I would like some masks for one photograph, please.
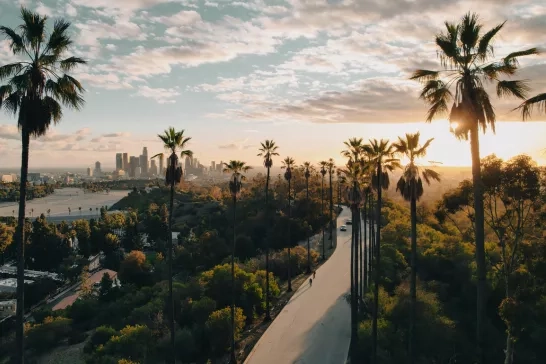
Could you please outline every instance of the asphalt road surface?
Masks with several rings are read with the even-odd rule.
[[[310,287],[309,280],[301,286],[257,343],[247,358],[244,364],[344,364],[347,358],[350,341],[350,307],[345,297],[350,289],[350,251],[351,225],[347,226],[347,232],[338,231],[341,225],[345,225],[345,221],[350,218],[350,210],[345,207],[338,218],[337,247],[335,251],[328,261],[317,270],[316,277]]]

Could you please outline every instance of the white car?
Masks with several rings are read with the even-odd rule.
[[[347,231],[347,227],[344,225],[343,225],[340,227],[340,231]]]

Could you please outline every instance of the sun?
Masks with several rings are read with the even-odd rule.
[[[451,129],[456,130],[459,126],[458,122],[454,121],[455,122],[451,122],[450,125]]]

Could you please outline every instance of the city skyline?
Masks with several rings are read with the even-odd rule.
[[[281,155],[314,162],[332,157],[339,165],[344,141],[351,137],[395,139],[407,132],[421,131],[423,136],[437,138],[429,150],[434,159],[451,166],[469,166],[469,146],[450,135],[448,122],[438,120],[429,125],[424,123],[427,107],[417,98],[419,85],[407,79],[411,71],[419,67],[436,68],[438,64],[433,38],[446,21],[456,21],[475,4],[471,0],[408,2],[399,9],[388,4],[342,1],[270,1],[252,0],[244,2],[185,0],[178,2],[159,0],[150,2],[89,0],[21,0],[17,2],[1,0],[0,24],[10,26],[18,25],[19,4],[23,4],[53,18],[61,16],[73,23],[74,54],[86,58],[90,64],[73,74],[84,84],[86,105],[80,113],[65,109],[63,120],[44,137],[31,142],[30,168],[89,165],[98,160],[105,161],[104,168],[113,168],[108,156],[119,152],[140,155],[142,143],[149,146],[150,155],[164,151],[156,136],[169,126],[184,130],[192,139],[188,146],[206,162],[225,154],[225,160],[239,159],[256,166],[261,164],[256,151],[261,140],[272,139],[278,143]],[[495,44],[496,55],[501,57],[512,51],[546,44],[546,34],[543,30],[546,8],[537,0],[519,0],[499,8],[493,0],[480,3],[480,14],[486,28],[507,20],[503,33]],[[518,123],[521,115],[511,110],[520,103],[516,99],[497,100],[493,100],[499,122],[496,137],[489,134],[481,138],[481,154],[485,156],[495,151],[504,159],[525,152],[542,164],[546,164],[545,145],[539,136],[546,134],[546,116],[537,114],[534,122]],[[18,167],[20,158],[20,139],[15,119],[2,112],[0,118],[0,166]],[[520,79],[529,79],[533,94],[546,91],[546,57],[542,55],[522,59]],[[6,41],[0,39],[0,64],[12,61]],[[514,132],[526,143],[513,143]],[[187,46],[193,43],[201,45],[196,49]]]

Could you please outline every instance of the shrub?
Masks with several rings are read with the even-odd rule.
[[[230,317],[231,319],[230,307],[225,307],[227,308],[215,311],[210,315],[206,323],[207,334],[209,338],[212,353],[216,355],[222,355],[230,345],[231,329]],[[243,330],[246,318],[243,314],[243,310],[237,306],[235,309],[235,339],[238,340],[242,331]]]

